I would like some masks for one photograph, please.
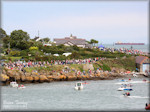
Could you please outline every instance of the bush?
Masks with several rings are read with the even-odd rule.
[[[81,56],[78,52],[74,52],[69,56],[71,59],[75,58],[76,59],[80,59],[81,57]]]
[[[11,51],[10,54],[12,56],[20,56],[20,51]]]
[[[38,47],[32,46],[34,47],[30,47],[29,50],[38,50]]]
[[[27,56],[28,54],[28,52],[24,50],[23,49],[20,53],[21,56]]]

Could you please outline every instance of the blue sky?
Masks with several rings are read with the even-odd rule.
[[[141,42],[148,43],[148,1],[44,1],[39,1],[2,1],[2,28],[6,31],[8,35],[14,30],[23,29],[21,30],[25,31],[29,33],[31,39],[38,35],[38,29],[40,33],[40,37],[44,38],[45,37],[49,37],[53,42],[53,38],[63,38],[69,36],[72,34],[80,38],[85,38],[86,40],[95,39],[104,44],[108,43],[112,44],[114,42],[119,42],[117,41],[126,42]]]

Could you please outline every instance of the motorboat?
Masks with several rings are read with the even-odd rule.
[[[82,82],[77,82],[75,86],[75,89],[78,90],[82,90],[83,89],[83,85]]]
[[[132,91],[132,88],[128,87],[122,87],[118,88],[118,91],[129,90],[127,91]]]
[[[150,104],[146,105],[145,109],[148,110],[150,110]]]
[[[127,92],[122,95],[126,96],[130,96],[130,94],[131,93]]]
[[[125,82],[125,80],[123,79],[120,81]]]
[[[133,77],[138,77],[136,73],[135,74],[134,72]]]
[[[12,81],[14,82],[10,82],[10,86],[13,87],[18,87],[18,85],[16,81]]]
[[[18,89],[24,89],[27,88],[23,85],[20,85],[19,84]]]

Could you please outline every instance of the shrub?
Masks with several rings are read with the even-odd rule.
[[[12,56],[20,56],[20,51],[11,51],[10,54]]]
[[[29,49],[30,51],[33,50],[38,50],[38,47],[32,46],[34,47],[30,47]]]

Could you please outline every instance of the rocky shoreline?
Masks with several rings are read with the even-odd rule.
[[[108,72],[98,73],[94,74],[93,72],[90,76],[89,74],[83,75],[77,75],[74,73],[64,73],[60,75],[60,73],[58,76],[57,72],[53,73],[54,72],[45,72],[39,73],[35,72],[27,73],[27,72],[25,73],[21,71],[17,70],[6,69],[6,68],[2,70],[2,74],[0,76],[1,84],[2,86],[9,85],[11,81],[15,81],[15,79],[18,84],[29,83],[41,83],[45,82],[62,81],[67,81],[84,80],[112,80],[118,78],[133,78],[133,75],[131,74],[124,75],[119,73],[112,73]],[[145,76],[141,74],[142,75],[138,75],[139,78],[144,78]]]

